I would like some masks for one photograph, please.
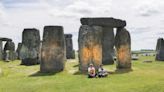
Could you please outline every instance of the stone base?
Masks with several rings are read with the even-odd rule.
[[[114,64],[114,59],[109,59],[111,60],[107,59],[109,60],[103,60],[102,63],[104,65],[110,65]],[[111,55],[110,57],[112,57]]]
[[[75,59],[75,51],[72,51],[72,53],[68,55],[66,55],[66,58],[69,59]]]
[[[117,69],[131,69],[131,63],[130,62],[128,63],[120,63],[117,65]]]
[[[36,58],[34,59],[29,58],[25,59],[22,59],[21,65],[34,65],[39,64],[39,60]]]

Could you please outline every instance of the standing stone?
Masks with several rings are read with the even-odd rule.
[[[40,37],[39,30],[34,28],[30,29],[24,29],[22,36],[22,45],[20,51],[20,55],[22,62],[21,64],[24,65],[33,65],[41,63],[39,61],[39,57],[40,41]]]
[[[131,40],[129,32],[124,28],[118,28],[117,31],[115,39],[115,44],[117,52],[117,60],[118,58],[117,65],[117,69],[131,69]]]
[[[45,26],[44,28],[43,39],[41,53],[41,63],[40,68],[41,72],[59,72],[63,70],[64,68],[65,52],[65,42],[63,28],[62,26]]]
[[[66,50],[66,58],[69,59],[75,59],[75,51],[73,49],[72,34],[66,34],[63,36],[65,36]]]
[[[3,60],[3,49],[2,40],[0,40],[0,60]]]
[[[7,41],[4,47],[4,52],[5,60],[8,61],[12,60],[12,61],[16,59],[15,46],[14,42],[11,41]]]
[[[79,63],[80,61],[79,69],[83,72],[87,72],[88,65],[91,63],[95,66],[96,69],[98,69],[99,65],[102,64],[102,27],[98,26],[94,26],[82,25],[79,30],[78,47],[79,45]]]
[[[102,58],[103,56],[102,60],[102,63],[105,64],[114,64],[114,58],[113,60],[114,52],[114,33],[113,28],[109,27],[103,27],[103,31],[102,42],[102,53],[103,51],[102,55],[103,53]]]
[[[16,51],[17,53],[17,59],[21,59],[20,55],[20,51],[21,49],[22,43],[18,43],[18,46]]]
[[[160,61],[164,61],[164,39],[163,38],[159,38],[157,41],[156,52],[156,60]]]

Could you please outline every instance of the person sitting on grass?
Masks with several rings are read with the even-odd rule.
[[[103,77],[107,77],[108,75],[108,73],[105,69],[104,71],[103,65],[100,65],[99,69],[98,70],[98,76],[99,78]]]
[[[95,68],[93,65],[94,64],[90,64],[88,68],[88,78],[95,78],[96,77],[96,73]]]

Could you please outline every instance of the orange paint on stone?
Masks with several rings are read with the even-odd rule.
[[[126,49],[124,48],[120,48],[118,51],[118,59],[124,62],[125,60],[125,59],[126,51],[125,53]]]
[[[93,54],[93,59],[96,65],[100,65],[101,64],[102,56],[102,52],[101,54],[102,50],[99,45],[97,45],[93,47],[93,52],[92,50]]]
[[[82,54],[83,64],[86,65],[87,65],[89,60],[91,56],[91,50],[90,49],[85,47],[85,48],[82,49]]]
[[[118,52],[117,56],[118,54],[118,60],[122,63],[124,63],[129,62],[130,56],[129,58],[130,54],[129,51],[130,53],[129,49],[130,51],[129,46],[125,45],[126,46],[121,46],[118,51],[117,54]]]

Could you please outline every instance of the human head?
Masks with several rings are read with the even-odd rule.
[[[94,67],[93,66],[92,62],[91,64],[89,64],[90,67]]]
[[[100,67],[103,67],[103,64],[101,64]]]

